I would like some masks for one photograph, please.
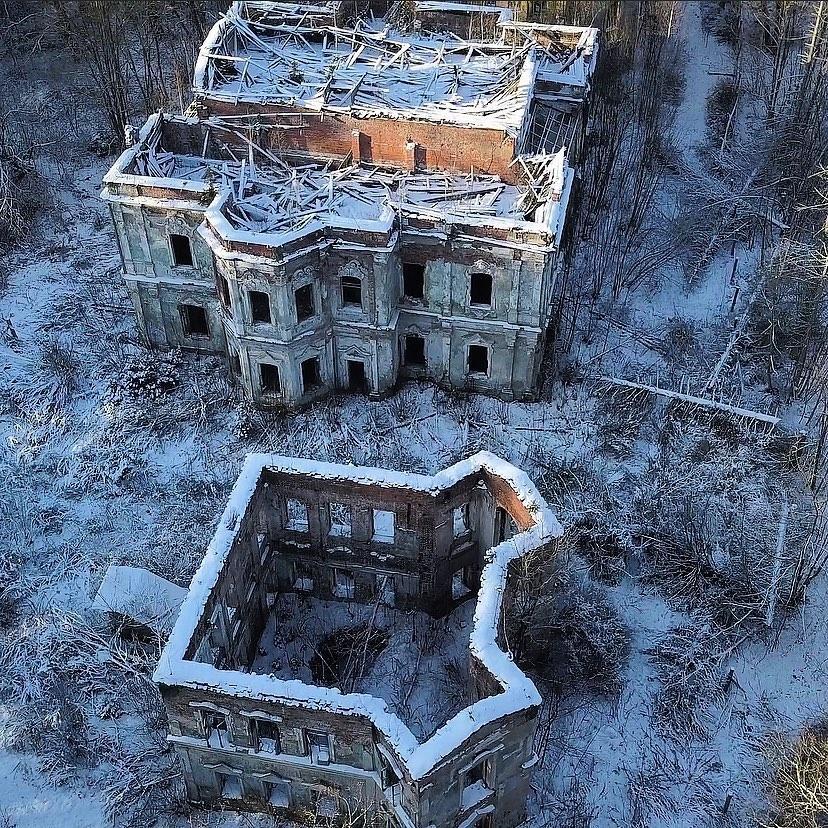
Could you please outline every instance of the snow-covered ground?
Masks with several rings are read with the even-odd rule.
[[[602,385],[588,381],[554,385],[548,398],[533,404],[503,402],[411,384],[381,403],[344,395],[292,415],[258,415],[241,403],[220,360],[185,355],[164,361],[137,348],[132,310],[120,280],[117,248],[97,189],[109,161],[94,160],[79,144],[59,169],[45,164],[57,201],[27,245],[5,258],[9,286],[0,296],[0,573],[18,602],[16,613],[0,630],[0,825],[84,828],[108,824],[115,791],[128,787],[127,767],[152,780],[164,753],[152,750],[164,728],[133,711],[148,665],[109,655],[105,628],[90,604],[110,563],[144,567],[186,587],[246,453],[255,450],[431,474],[479,449],[489,449],[528,471],[567,527],[584,514],[607,511],[615,532],[631,533],[631,521],[662,505],[677,488],[747,516],[761,506],[769,521],[761,528],[772,549],[788,479],[743,432],[731,438],[708,423],[693,425],[671,419],[663,407],[621,413]],[[706,647],[708,629],[656,580],[642,576],[632,555],[621,578],[599,586],[630,631],[630,654],[618,695],[580,687],[550,701],[531,804],[531,825],[696,826],[715,822],[728,802],[727,818],[740,825],[765,807],[763,743],[775,731],[791,733],[825,715],[826,578],[817,578],[803,607],[782,629],[754,630],[717,669],[722,692],[707,705],[707,733],[678,741],[659,727],[653,713],[665,681],[652,651],[671,629],[689,624]],[[732,290],[729,248],[688,287],[670,272],[654,294],[643,288],[628,300],[628,322],[637,332],[659,337],[667,320],[680,314],[696,324],[699,345],[689,363],[675,364],[616,329],[579,355],[588,372],[630,378],[642,366],[664,377],[685,377],[698,394],[728,343]],[[676,120],[687,167],[703,164],[694,148],[704,140],[704,102],[718,71],[728,71],[728,49],[703,33],[697,3],[685,3],[677,35],[687,41],[687,91]],[[147,394],[132,397],[116,386],[135,357],[172,377],[176,387],[156,400]],[[74,760],[58,765],[27,737],[32,728],[71,735],[79,744]],[[755,283],[756,250],[738,249],[742,303]],[[746,388],[747,399],[758,408],[766,402],[762,390]],[[575,557],[573,565],[583,576],[587,563]],[[29,698],[35,719],[21,715]],[[182,815],[180,824],[209,818]]]
[[[424,741],[459,710],[469,680],[468,665],[469,642],[475,602],[465,601],[444,619],[436,621],[422,612],[404,612],[380,605],[322,601],[313,598],[299,599],[293,595],[283,595],[277,599],[262,635],[251,670],[314,684],[313,663],[323,642],[357,627],[361,630],[355,652],[364,653],[365,626],[369,624],[385,641],[352,685],[353,692],[366,693],[385,700],[394,714],[400,717],[420,741]],[[359,662],[349,665],[348,675],[352,675]]]

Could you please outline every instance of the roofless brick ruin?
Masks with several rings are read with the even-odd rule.
[[[293,3],[240,0],[213,27],[202,46],[194,78],[194,100],[185,116],[153,114],[106,176],[102,196],[109,202],[141,336],[148,345],[226,354],[232,372],[250,398],[262,405],[299,406],[339,388],[380,396],[407,376],[514,399],[532,398],[536,391],[566,215],[584,129],[589,83],[598,53],[596,29],[516,23],[508,7],[424,1]]]
[[[188,797],[196,803],[276,813],[304,812],[334,819],[350,814],[361,824],[415,828],[510,828],[522,822],[534,756],[533,739],[541,696],[507,653],[501,630],[515,562],[527,554],[551,554],[562,528],[524,472],[483,451],[431,477],[267,455],[249,455],[154,674],[168,711],[170,740],[181,757]]]

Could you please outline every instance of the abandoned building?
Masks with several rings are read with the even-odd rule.
[[[524,818],[529,779],[535,760],[533,741],[540,698],[533,683],[510,658],[503,639],[504,594],[509,594],[513,564],[529,553],[551,554],[562,528],[524,472],[483,451],[435,475],[425,476],[267,455],[249,455],[154,673],[168,712],[170,740],[181,758],[188,796],[194,803],[280,814],[367,814],[395,828],[515,826]]]
[[[380,396],[404,378],[420,378],[512,399],[531,398],[536,392],[574,172],[584,137],[589,89],[598,51],[596,29],[519,23],[507,7],[418,0],[298,3],[237,0],[208,33],[195,68],[193,102],[185,116],[153,114],[106,175],[102,196],[109,204],[141,336],[147,345],[223,354],[248,397],[263,405],[297,406],[339,388]]]

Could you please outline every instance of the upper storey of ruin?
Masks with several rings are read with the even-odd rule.
[[[597,54],[596,29],[514,23],[510,10],[496,6],[406,0],[394,3],[339,1],[308,3],[236,1],[212,29],[202,46],[194,77],[195,110],[202,116],[255,114],[282,125],[281,146],[323,156],[341,156],[351,153],[355,160],[394,166],[486,172],[511,180],[516,156],[561,148],[547,145],[549,141],[566,141],[568,129],[586,95]],[[535,105],[554,107],[538,128]]]

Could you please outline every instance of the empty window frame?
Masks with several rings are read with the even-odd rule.
[[[506,510],[501,507],[497,507],[495,513],[494,540],[495,544],[500,543],[512,537],[517,532],[517,526]]]
[[[223,713],[211,711],[202,711],[203,730],[208,744],[212,747],[228,747],[230,744],[228,723],[226,715]]]
[[[294,294],[296,315],[298,323],[304,321],[313,317],[316,314],[313,288],[313,284],[307,284],[295,290]]]
[[[423,264],[403,261],[402,265],[403,277],[403,293],[406,298],[422,300],[424,298],[425,276],[425,265]]]
[[[251,318],[254,323],[271,323],[272,321],[269,296],[266,292],[250,290],[248,294],[251,314]]]
[[[256,719],[255,722],[258,751],[274,754],[281,754],[281,747],[280,732],[276,723],[268,720]]]
[[[232,304],[229,284],[225,276],[219,273],[217,276],[218,291],[221,302],[225,309],[232,314]]]
[[[298,500],[294,499],[287,499],[286,504],[286,513],[287,521],[286,528],[294,531],[307,532],[309,526],[307,505]]]
[[[188,336],[209,336],[209,327],[207,314],[205,308],[195,305],[183,304],[178,306],[180,316],[184,333]]]
[[[269,804],[278,808],[289,808],[291,804],[290,782],[286,781],[271,781],[265,783],[265,790]]]
[[[216,775],[222,799],[241,799],[243,795],[241,777],[234,774],[217,773]]]
[[[170,234],[169,239],[172,258],[172,262],[174,266],[191,266],[194,264],[190,239],[186,236],[178,234]]]
[[[317,764],[324,765],[330,764],[333,758],[331,747],[331,741],[328,733],[317,731],[309,730],[305,732],[307,748],[311,761]]]
[[[425,341],[424,337],[413,334],[409,334],[404,337],[403,359],[406,366],[426,366]]]
[[[468,348],[467,361],[467,372],[471,374],[489,375],[489,347],[482,345],[470,345]]]
[[[354,599],[355,585],[353,574],[349,570],[339,569],[338,568],[333,571],[334,577],[333,592],[336,597],[349,600]]]
[[[460,569],[452,575],[451,587],[452,589],[452,598],[456,601],[461,600],[471,593],[471,588],[468,586],[466,569]]]
[[[335,796],[325,793],[320,792],[317,797],[316,802],[316,816],[325,820],[331,820],[336,819],[339,815],[340,811],[337,799]]]
[[[311,568],[308,564],[300,562],[294,562],[293,567],[293,588],[298,592],[312,593],[314,588],[313,572]]]
[[[335,536],[351,537],[351,508],[348,504],[334,503],[330,503],[328,508],[329,510],[329,534]]]
[[[256,535],[257,546],[258,550],[260,565],[264,567],[268,563],[272,549],[272,546],[266,529],[261,529]]]
[[[362,281],[359,277],[351,275],[343,275],[340,280],[341,284],[342,302],[343,306],[351,306],[362,307]]]
[[[491,275],[479,272],[470,274],[470,304],[474,306],[480,306],[491,307],[493,282]]]
[[[453,536],[456,538],[466,533],[469,529],[469,504],[466,503],[453,510]]]
[[[347,367],[348,385],[349,390],[356,393],[366,393],[369,389],[369,384],[367,379],[365,362],[361,360],[347,360],[346,367]]]
[[[307,393],[321,387],[322,383],[319,358],[314,357],[306,360],[301,363],[301,373],[303,389],[303,393]]]
[[[468,787],[477,783],[481,783],[488,787],[490,772],[490,764],[488,759],[482,759],[474,765],[466,770],[464,774],[464,787]]]
[[[259,363],[259,369],[261,390],[263,394],[272,394],[277,395],[281,393],[281,385],[279,369],[276,365],[269,363]]]
[[[228,356],[231,373],[236,377],[241,375],[241,362],[239,354],[236,350],[229,346],[228,351]]]
[[[372,540],[387,542],[393,542],[395,533],[395,514],[393,511],[373,509],[372,512]]]

